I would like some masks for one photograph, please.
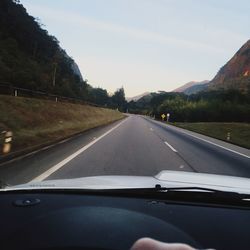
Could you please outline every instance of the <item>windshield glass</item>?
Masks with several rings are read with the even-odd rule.
[[[220,186],[229,188],[250,189],[250,101],[250,63],[249,16],[250,2],[243,0],[236,1],[164,0],[104,0],[35,0],[0,0],[0,182],[2,188],[28,183],[45,183],[49,186],[57,185],[85,188],[150,188],[159,183],[164,187],[187,186],[216,189]]]

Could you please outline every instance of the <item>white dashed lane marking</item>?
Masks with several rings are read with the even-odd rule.
[[[176,153],[177,153],[177,150],[167,142],[165,141],[164,143],[173,151]]]

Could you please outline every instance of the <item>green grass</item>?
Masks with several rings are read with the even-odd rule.
[[[86,105],[56,102],[52,101],[28,98],[6,96],[0,95],[0,133],[5,130],[11,130],[13,134],[12,152],[52,142],[86,130],[110,123],[123,118],[123,114],[114,110],[94,107]],[[0,134],[0,148],[3,143],[3,134]]]
[[[225,123],[207,122],[205,123],[202,122],[198,123],[172,123],[172,125],[193,131],[202,134],[219,139],[238,145],[246,148],[250,149],[250,124],[248,123]],[[231,133],[230,141],[227,141],[227,133]]]

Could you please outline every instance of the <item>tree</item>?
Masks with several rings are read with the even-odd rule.
[[[127,102],[126,102],[124,89],[123,87],[118,89],[117,89],[114,94],[111,98],[112,106],[122,112],[126,112],[127,106]]]
[[[88,101],[91,102],[92,102],[101,106],[107,106],[109,102],[109,97],[107,91],[107,90],[100,88],[93,88],[90,86],[88,86]]]

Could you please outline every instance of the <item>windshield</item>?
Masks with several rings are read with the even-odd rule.
[[[55,185],[85,188],[149,188],[159,184],[163,187],[200,187],[214,189],[219,187],[250,189],[250,112],[250,66],[249,13],[250,1],[150,0],[127,1],[77,0],[0,0],[0,182],[1,188],[30,183],[34,186],[44,183],[51,187]]]

